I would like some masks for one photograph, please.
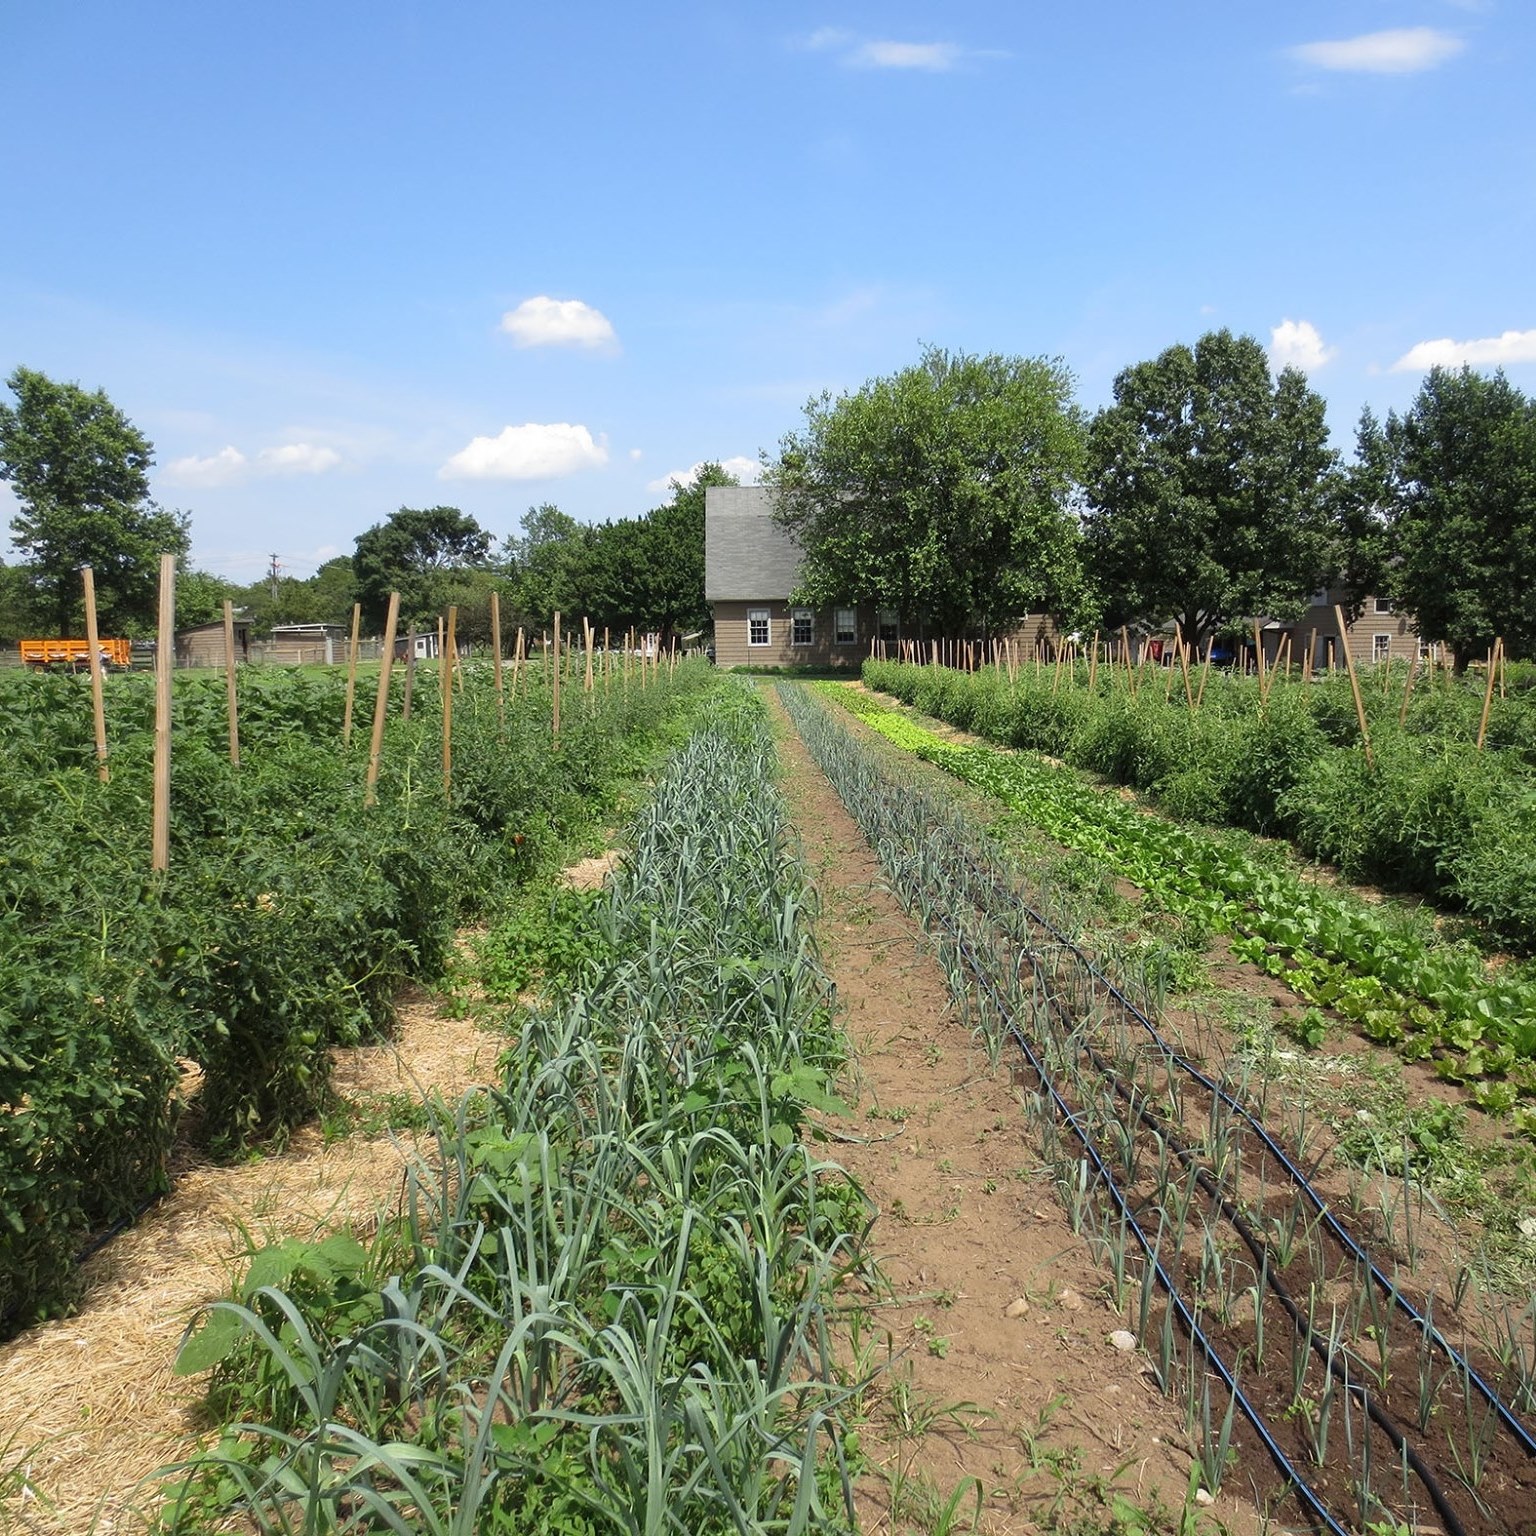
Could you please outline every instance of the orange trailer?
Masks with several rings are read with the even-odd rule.
[[[19,643],[21,660],[24,665],[35,670],[53,667],[66,667],[72,670],[89,670],[89,642],[82,638],[51,639],[22,639]],[[127,669],[131,664],[130,640],[123,638],[101,638],[98,645],[103,665],[108,668]]]

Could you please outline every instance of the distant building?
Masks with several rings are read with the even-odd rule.
[[[322,623],[277,624],[272,627],[270,640],[265,648],[265,659],[270,662],[289,665],[334,664],[345,658],[347,632],[343,625]]]
[[[184,667],[221,666],[226,665],[226,646],[223,620],[219,620],[177,631],[174,641],[175,665]],[[250,620],[235,619],[233,623],[235,658],[237,662],[249,662],[251,658]]]

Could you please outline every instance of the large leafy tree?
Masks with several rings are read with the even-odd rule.
[[[21,506],[11,522],[13,542],[21,552],[38,611],[62,636],[80,630],[84,605],[78,568],[87,563],[93,567],[101,627],[106,632],[143,629],[153,625],[157,600],[159,555],[169,552],[184,559],[190,545],[186,517],[159,507],[149,497],[148,470],[153,461],[153,446],[100,389],[92,393],[73,383],[60,383],[37,371],[19,366],[6,381],[16,404],[0,404],[0,477],[9,482]]]
[[[536,626],[548,626],[557,610],[567,618],[584,605],[587,582],[587,554],[591,530],[550,502],[529,508],[521,521],[522,536],[507,538],[503,551],[511,574],[516,604],[520,615]]]
[[[1453,645],[1459,667],[1502,637],[1511,654],[1536,655],[1536,405],[1499,372],[1493,375],[1433,368],[1404,416],[1390,415],[1383,434],[1391,465],[1387,508],[1391,555],[1387,584],[1394,598],[1415,615],[1421,636]]]
[[[1114,403],[1097,413],[1089,430],[1085,525],[1087,559],[1108,623],[1176,618],[1190,641],[1251,615],[1292,616],[1327,578],[1338,551],[1336,454],[1329,448],[1324,401],[1292,367],[1272,377],[1265,351],[1255,339],[1220,329],[1125,370],[1114,380]]]
[[[432,621],[453,598],[448,593],[488,565],[491,537],[474,518],[453,507],[439,506],[426,509],[403,508],[356,538],[352,561],[356,582],[356,597],[370,626],[384,624],[390,591],[399,591],[401,624]]]
[[[994,633],[1034,610],[1070,611],[1080,590],[1077,527],[1068,502],[1082,459],[1082,421],[1072,398],[1072,376],[1060,361],[995,355],[973,356],[930,347],[918,363],[836,399],[825,393],[806,404],[804,428],[786,435],[764,478],[775,494],[776,515],[805,551],[798,598],[817,604],[868,604],[897,609],[905,629],[955,636],[974,626]]]
[[[712,486],[738,485],[737,478],[715,461],[700,466],[687,483],[673,480],[671,498],[666,504],[651,511],[643,521],[645,535],[642,556],[646,587],[643,617],[648,627],[659,631],[664,647],[674,634],[703,629],[711,615],[704,597],[704,543],[706,490]]]

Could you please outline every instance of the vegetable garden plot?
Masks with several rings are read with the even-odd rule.
[[[487,1111],[467,1100],[440,1133],[440,1161],[412,1178],[405,1219],[364,1253],[328,1253],[277,1278],[254,1268],[236,1302],[220,1305],[184,1346],[183,1370],[214,1369],[214,1401],[236,1420],[217,1450],[179,1473],[164,1520],[168,1532],[215,1529],[234,1512],[258,1530],[786,1532],[846,1530],[851,1518],[826,1309],[868,1218],[861,1195],[802,1140],[807,1108],[825,1106],[842,1051],[807,926],[809,889],[789,852],[760,703],[734,690],[670,767],[630,835],[634,851],[591,916],[597,942],[564,1004],[528,1015]]]
[[[69,1305],[78,1250],[88,1235],[129,1219],[163,1188],[180,1111],[179,1062],[195,1060],[202,1073],[196,1111],[203,1140],[217,1153],[283,1134],[325,1102],[332,1047],[387,1033],[399,983],[440,974],[456,925],[518,880],[644,759],[678,708],[715,685],[701,666],[663,685],[598,696],[569,712],[560,752],[551,751],[547,695],[530,689],[511,708],[504,733],[484,679],[470,679],[458,712],[458,768],[451,797],[444,795],[432,688],[422,678],[413,722],[391,724],[378,805],[363,806],[366,743],[339,744],[341,681],[288,673],[248,687],[246,750],[239,770],[224,759],[223,699],[197,678],[180,696],[169,873],[156,877],[147,870],[151,735],[132,726],[145,694],[142,678],[111,679],[112,778],[103,784],[92,769],[89,693],[75,678],[19,678],[0,687],[0,809],[9,833],[0,857],[0,1207],[0,1333]]]
[[[1510,745],[1480,753],[1475,746],[1482,700],[1461,686],[1421,690],[1401,724],[1398,697],[1365,687],[1373,753],[1363,754],[1349,685],[1336,679],[1305,686],[1278,683],[1261,704],[1258,682],[1222,678],[1199,710],[1191,710],[1180,687],[1166,700],[1153,673],[1134,694],[1101,668],[1093,690],[1075,683],[1071,673],[1034,677],[1023,667],[1014,681],[994,669],[969,675],[942,668],[870,661],[864,668],[867,683],[928,714],[1007,746],[1043,752],[1152,795],[1165,812],[1179,818],[1290,838],[1303,853],[1336,864],[1345,875],[1427,895],[1453,911],[1470,913],[1501,945],[1529,955],[1536,944],[1536,694],[1501,700],[1494,738]]]
[[[807,740],[876,846],[899,889],[938,935],[959,996],[995,1049],[1021,1049],[1041,1085],[1030,1106],[1055,1154],[1056,1176],[1069,1212],[1109,1267],[1113,1291],[1135,1325],[1166,1390],[1181,1394],[1208,1487],[1220,1484],[1235,1446],[1246,1474],[1268,1458],[1291,1484],[1308,1519],[1335,1532],[1391,1521],[1427,1521],[1452,1532],[1532,1530],[1536,1443],[1524,1422],[1532,1414],[1536,1356],[1529,1340],[1479,1368],[1445,1343],[1453,1309],[1442,1297],[1405,1304],[1412,1283],[1376,1268],[1301,1178],[1296,1161],[1247,1108],[1241,1087],[1191,1070],[1126,996],[1018,891],[985,843],[923,793],[896,782],[801,692],[785,698]]]
[[[1341,1015],[1372,1040],[1393,1046],[1408,1059],[1431,1059],[1439,1077],[1466,1085],[1471,1099],[1492,1114],[1508,1115],[1528,1134],[1536,1131],[1536,984],[1511,973],[1491,975],[1478,955],[1465,947],[1427,944],[1418,930],[1274,864],[1263,864],[1223,839],[1152,816],[1036,757],[946,742],[869,695],[829,685],[826,691],[891,740],[995,796],[1066,847],[1092,853],[1141,889],[1155,906],[1184,915],[1209,931],[1230,935],[1238,958],[1255,962],[1309,1004]]]

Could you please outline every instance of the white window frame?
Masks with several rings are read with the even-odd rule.
[[[749,608],[747,612],[747,640],[749,647],[766,647],[772,644],[772,629],[771,610],[766,608]],[[762,638],[754,638],[755,626],[761,625]]]
[[[1380,597],[1373,597],[1373,612],[1379,615],[1391,616],[1395,613],[1391,600]]]
[[[876,621],[877,625],[877,635],[881,642],[886,644],[899,642],[900,634],[899,615],[896,610],[882,609],[877,611]],[[890,631],[888,636],[886,630]]]
[[[1392,636],[1390,632],[1377,631],[1372,634],[1372,660],[1374,664],[1390,661]]]
[[[798,607],[791,610],[791,645],[797,647],[807,647],[815,644],[815,615],[813,609]],[[802,625],[804,629],[804,638],[801,638]]]
[[[1319,589],[1310,595],[1309,602],[1309,606],[1316,607],[1328,607],[1328,590],[1326,589]]]
[[[836,645],[852,645],[857,644],[858,627],[857,622],[857,610],[853,608],[837,608],[834,613],[834,637]]]

